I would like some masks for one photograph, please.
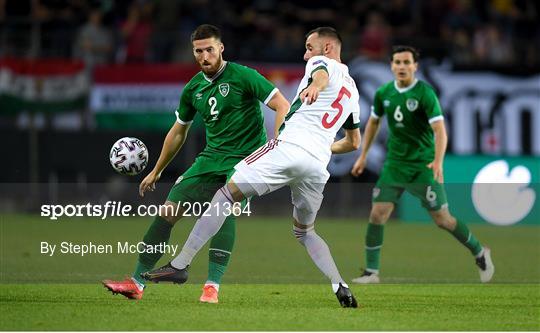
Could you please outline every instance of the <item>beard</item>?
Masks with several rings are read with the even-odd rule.
[[[200,66],[203,73],[208,76],[211,77],[216,74],[219,70],[223,62],[223,60],[221,56],[220,56],[214,65],[212,65],[208,62],[206,62],[201,65]],[[211,65],[209,66],[206,65]]]

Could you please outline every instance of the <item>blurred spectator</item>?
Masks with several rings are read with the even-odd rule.
[[[152,62],[192,61],[189,35],[197,25],[204,23],[215,24],[222,29],[227,48],[227,57],[241,61],[264,61],[299,62],[298,53],[306,32],[320,25],[331,25],[341,33],[344,40],[343,59],[351,59],[359,55],[375,60],[385,59],[390,43],[407,43],[419,47],[425,56],[439,60],[446,58],[465,64],[477,60],[506,66],[517,62],[529,66],[538,66],[540,62],[539,4],[534,0],[390,0],[386,1],[372,0],[352,1],[340,0],[312,0],[308,2],[293,0],[238,0],[233,2],[224,0],[0,0],[0,55],[51,57],[66,57],[78,49],[76,56],[81,57],[78,32],[86,21],[91,7],[98,6],[104,15],[101,27],[110,29],[117,62]],[[491,25],[497,28],[485,28]]]
[[[513,0],[491,0],[489,8],[490,8],[489,13],[491,17],[493,23],[497,24],[498,28],[503,30],[504,33],[511,33],[513,29],[513,22],[519,14],[517,9],[514,3],[517,1]]]
[[[37,16],[41,24],[41,40],[42,54],[46,56],[55,57],[70,57],[77,27],[83,22],[87,15],[87,2],[82,0],[36,0],[37,11]]]
[[[86,65],[88,70],[90,70],[97,64],[102,64],[106,63],[110,60],[113,47],[113,41],[110,32],[102,24],[102,20],[103,14],[99,9],[95,9],[90,12],[87,23],[80,29],[75,43],[74,52],[74,56],[82,60]]]
[[[0,56],[28,56],[35,52],[32,48],[32,40],[33,22],[29,20],[33,15],[37,0],[0,0],[0,37],[3,42],[0,46]]]
[[[342,61],[347,62],[356,57],[357,57],[358,47],[359,40],[358,35],[359,28],[358,21],[355,17],[351,17],[344,21],[341,26],[339,31],[344,42],[342,46]]]
[[[471,2],[473,0],[455,0],[450,7],[445,19],[445,22],[452,31],[462,28],[469,31],[473,29],[479,22],[479,18],[474,9]]]
[[[444,18],[448,10],[448,6],[446,2],[440,1],[422,1],[420,7],[418,20],[421,22],[421,28],[420,30],[424,36],[434,38],[439,38],[443,34],[442,30],[446,28],[446,23]]]
[[[304,43],[304,33],[302,27],[298,26],[290,27],[281,24],[276,27],[274,33],[273,40],[270,45],[264,48],[264,56],[268,61],[277,62],[284,62],[291,61],[291,59],[302,59],[305,50]]]
[[[476,60],[480,63],[485,63],[493,65],[509,64],[513,63],[513,59],[512,46],[508,39],[504,36],[496,25],[492,24],[488,24],[476,30],[474,37],[474,49]]]
[[[151,40],[152,49],[151,56],[153,62],[168,62],[172,60],[175,50],[175,46],[179,41],[180,12],[181,8],[181,0],[155,0],[154,3],[153,28]]]
[[[385,59],[388,55],[389,44],[390,40],[390,29],[380,12],[373,11],[368,14],[366,24],[360,38],[360,54],[371,60],[376,60],[380,61]]]
[[[465,65],[470,64],[474,62],[474,57],[472,44],[471,39],[466,29],[458,29],[453,33],[452,40],[451,53],[451,57],[456,64]]]
[[[516,59],[517,62],[530,66],[537,62],[540,57],[539,51],[540,49],[540,27],[538,23],[540,13],[539,10],[540,5],[535,0],[519,0],[515,2],[515,12],[516,12],[513,31],[514,47]]]
[[[339,7],[344,5],[343,1],[336,0],[332,1],[322,0],[311,0],[307,2],[300,1],[295,3],[296,9],[295,13],[301,21],[308,23],[312,27],[333,25],[334,27],[340,18],[337,15],[337,11]]]
[[[400,39],[407,38],[413,35],[415,27],[413,23],[412,11],[411,9],[412,5],[411,1],[407,0],[392,0],[389,4],[389,8],[385,11],[385,16],[388,22],[392,29],[392,35],[394,39]]]
[[[141,4],[134,2],[129,9],[127,18],[121,25],[121,35],[123,42],[118,61],[126,63],[135,63],[144,62],[149,59],[149,46],[153,28],[150,20],[152,11],[152,2],[145,2]]]

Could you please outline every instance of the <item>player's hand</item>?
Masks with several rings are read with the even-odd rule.
[[[432,162],[427,165],[428,168],[432,169],[434,178],[436,181],[442,184],[444,181],[443,170],[442,163],[441,163]]]
[[[152,171],[142,180],[139,186],[139,193],[141,197],[144,197],[144,193],[147,191],[154,191],[155,187],[155,183],[159,180],[161,174],[157,174]]]
[[[314,103],[317,99],[319,95],[320,91],[320,89],[312,84],[310,84],[299,96],[302,102],[304,103],[304,102],[308,105]]]
[[[357,177],[361,174],[362,174],[366,166],[366,159],[362,154],[355,162],[351,170],[351,174],[356,177]]]

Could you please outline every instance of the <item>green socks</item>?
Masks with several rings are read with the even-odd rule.
[[[373,273],[378,273],[380,264],[380,254],[384,236],[384,225],[380,225],[369,223],[367,229],[365,240],[366,258],[366,270]]]
[[[223,225],[216,235],[211,240],[209,248],[209,268],[207,281],[219,284],[221,283],[221,279],[228,265],[235,240],[235,217],[231,215],[232,216],[227,217]]]
[[[366,257],[366,271],[374,273],[378,273],[380,265],[380,254],[384,236],[384,225],[378,225],[369,223],[367,229],[365,241]],[[482,247],[480,243],[464,223],[457,220],[456,226],[454,230],[450,232],[456,239],[469,249],[474,256],[477,256],[482,251]]]
[[[482,248],[479,242],[466,225],[458,220],[456,220],[456,227],[451,233],[457,240],[469,249],[474,256],[476,256],[481,252]]]
[[[158,216],[157,215],[143,238],[143,243],[153,245],[163,243],[168,243],[173,225],[168,222],[164,219]],[[151,270],[162,256],[164,254],[159,252],[153,253],[145,253],[147,252],[139,254],[138,262],[133,277],[138,282],[143,286],[146,282],[140,276],[141,273]]]

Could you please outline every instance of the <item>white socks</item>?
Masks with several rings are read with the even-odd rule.
[[[338,270],[328,247],[324,240],[313,230],[305,232],[299,230],[295,228],[295,235],[300,243],[304,245],[308,253],[316,265],[330,280],[333,286],[341,283],[346,286]]]
[[[227,202],[231,207],[233,203],[231,194],[226,185],[216,192],[210,205],[210,209],[206,212],[208,216],[201,216],[196,223],[191,232],[179,255],[171,261],[171,265],[178,269],[182,269],[189,265],[194,257],[198,252],[208,241],[212,237],[219,231],[225,220],[227,211],[224,207]]]

